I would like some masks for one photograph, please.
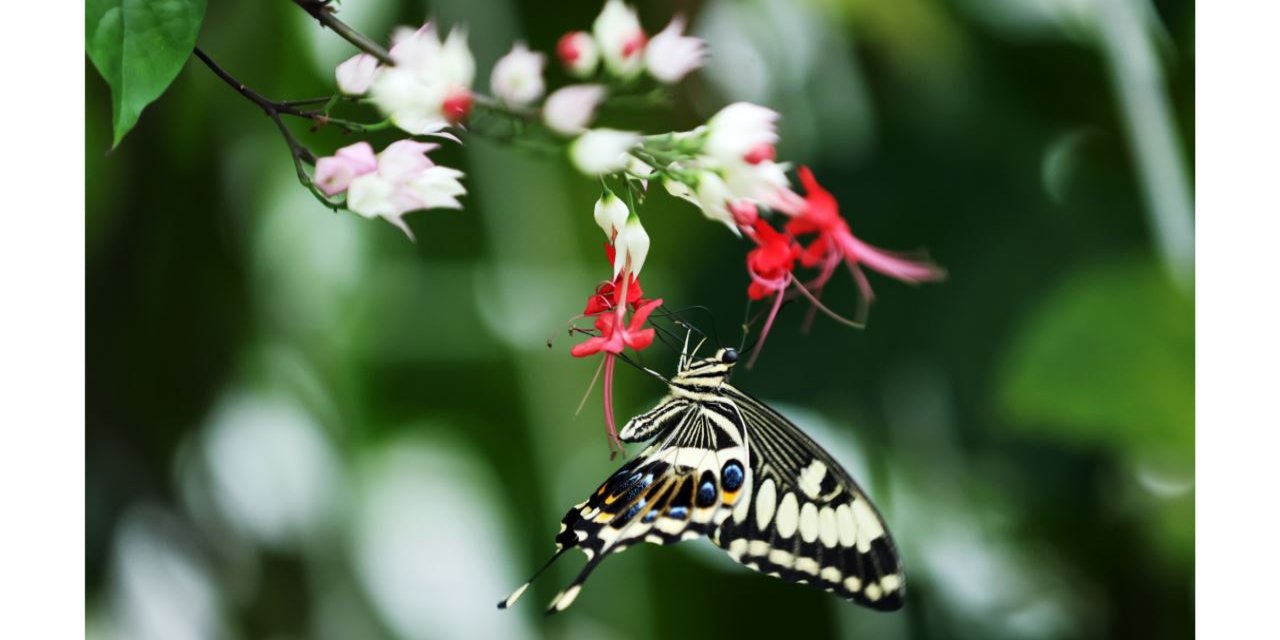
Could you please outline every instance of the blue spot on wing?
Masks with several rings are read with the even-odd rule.
[[[725,491],[736,491],[742,486],[745,476],[742,464],[735,459],[726,464],[722,471],[722,485]]]

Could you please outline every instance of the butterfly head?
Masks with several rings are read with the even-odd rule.
[[[739,352],[732,348],[720,349],[712,356],[692,361],[686,366],[670,381],[673,386],[688,389],[713,389],[718,387],[727,380],[733,368],[739,357]]]

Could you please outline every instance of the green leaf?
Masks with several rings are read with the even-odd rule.
[[[1194,451],[1194,301],[1191,295],[1177,290],[1157,265],[1146,262],[1129,262],[1091,267],[1072,274],[1056,286],[1024,322],[1005,358],[1001,371],[999,407],[1008,427],[1032,434],[1085,445],[1106,446],[1125,456],[1140,456],[1158,451],[1189,462]]]
[[[136,123],[143,109],[162,94],[176,76],[193,50],[206,7],[206,0],[86,0],[86,48],[90,59],[111,88],[113,111],[113,149]]]

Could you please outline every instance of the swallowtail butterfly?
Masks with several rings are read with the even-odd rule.
[[[695,361],[682,355],[677,375],[668,381],[669,393],[656,407],[628,421],[619,435],[626,442],[654,441],[609,478],[585,501],[576,505],[563,517],[555,554],[537,573],[497,606],[509,608],[543,570],[569,549],[580,548],[589,559],[577,577],[551,601],[548,614],[564,610],[577,598],[586,579],[605,557],[641,542],[663,545],[707,536],[738,562],[754,570],[794,583],[807,584],[876,610],[896,610],[904,604],[905,586],[901,562],[881,516],[846,471],[828,454],[782,415],[727,383],[739,352],[721,348],[714,356]]]

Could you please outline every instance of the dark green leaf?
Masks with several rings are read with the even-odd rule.
[[[1108,445],[1132,454],[1158,450],[1190,459],[1194,437],[1194,302],[1191,296],[1177,290],[1156,265],[1141,262],[1092,267],[1071,275],[1052,290],[1021,327],[1004,362],[999,406],[1011,426],[1041,435],[1084,444]]]
[[[161,95],[177,75],[192,51],[206,7],[206,0],[86,0],[86,49],[91,60],[111,88],[113,111],[113,147],[117,145],[126,133],[135,125],[142,110]]]

